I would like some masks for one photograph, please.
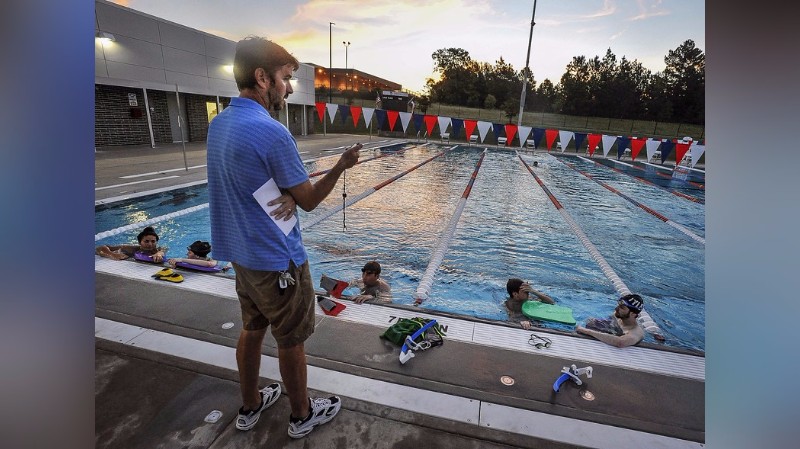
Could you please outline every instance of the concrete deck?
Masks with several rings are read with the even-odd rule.
[[[251,432],[236,431],[234,421],[240,403],[234,352],[241,324],[232,280],[226,277],[186,272],[182,284],[160,282],[148,277],[159,268],[135,262],[96,259],[95,365],[95,447],[191,447],[216,448],[237,447],[424,448],[702,447],[705,439],[704,357],[646,347],[615,349],[588,338],[553,333],[554,347],[540,351],[526,344],[529,332],[506,324],[439,316],[449,327],[444,346],[422,352],[403,366],[398,361],[399,348],[379,338],[389,316],[431,315],[430,311],[408,307],[347,304],[346,313],[334,318],[318,313],[316,332],[306,344],[311,393],[341,395],[344,405],[338,417],[301,440],[290,440],[286,434],[289,408],[285,395],[265,413]],[[96,160],[97,200],[102,201],[205,180],[205,145],[187,144],[187,172],[181,144],[152,149],[145,147],[98,149]],[[297,138],[304,160],[334,153],[364,136],[330,135]],[[580,386],[569,382],[556,394],[551,387],[563,366],[593,366],[593,377]],[[274,340],[268,335],[262,350],[262,386],[279,378]],[[222,413],[216,422],[203,421],[214,410]],[[499,382],[503,375],[515,379],[511,387]]]

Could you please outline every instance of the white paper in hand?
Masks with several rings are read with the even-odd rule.
[[[279,207],[279,205],[268,206],[267,203],[279,197],[281,193],[273,179],[270,179],[252,194],[258,203],[267,214],[267,215],[281,230],[287,236],[292,230],[297,222],[296,214],[294,215],[288,220],[276,220],[274,216],[270,215],[270,212]]]

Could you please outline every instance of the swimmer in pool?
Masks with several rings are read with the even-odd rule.
[[[96,255],[117,260],[123,260],[133,256],[138,252],[151,256],[154,262],[163,262],[167,248],[157,246],[159,238],[152,226],[148,226],[137,235],[138,245],[125,244],[119,245],[101,245],[96,248]]]
[[[529,300],[534,300],[549,304],[555,304],[555,302],[551,297],[532,288],[529,283],[523,281],[517,278],[510,278],[507,283],[507,291],[510,297],[504,302],[510,321],[519,322],[522,328],[526,330],[530,329],[532,325],[528,318],[522,314],[522,304]],[[536,298],[530,298],[531,292]]]
[[[620,298],[613,315],[610,319],[589,318],[585,327],[579,326],[575,329],[578,333],[588,335],[610,345],[621,348],[638,344],[644,337],[644,330],[638,323],[637,319],[644,306],[642,298],[637,294],[628,294]]]
[[[372,303],[392,303],[392,297],[391,288],[387,282],[380,278],[381,266],[377,261],[370,261],[363,266],[362,271],[362,277],[355,279],[350,282],[350,286],[354,286],[360,288],[360,293],[352,298],[353,302],[360,304],[365,302]]]
[[[187,248],[187,258],[171,258],[166,261],[172,268],[176,267],[177,263],[185,263],[205,267],[214,267],[218,265],[218,262],[207,255],[211,252],[211,246],[208,242],[197,240],[188,247]],[[228,269],[228,265],[221,269],[225,270]]]

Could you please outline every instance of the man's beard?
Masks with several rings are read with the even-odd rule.
[[[629,317],[631,312],[629,310],[627,314],[623,315],[620,313],[619,309],[616,309],[614,314],[617,318],[624,319],[628,318]]]
[[[281,98],[277,95],[277,90],[274,88],[268,88],[267,95],[268,105],[271,111],[275,112],[279,111],[284,108],[285,101],[285,97]]]

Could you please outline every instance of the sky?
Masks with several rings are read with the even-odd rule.
[[[422,94],[427,78],[437,78],[431,55],[441,48],[464,48],[473,60],[493,64],[502,57],[518,71],[525,67],[534,0],[226,0],[111,0],[118,4],[183,25],[235,41],[249,35],[264,36],[282,45],[302,62],[328,66],[331,56],[333,67],[348,67],[399,83],[405,88]],[[530,66],[537,84],[547,78],[556,84],[574,56],[603,57],[609,48],[620,59],[636,60],[653,72],[664,71],[664,56],[690,38],[705,53],[705,2],[700,0],[537,0],[530,55]],[[342,41],[350,41],[347,49]]]

